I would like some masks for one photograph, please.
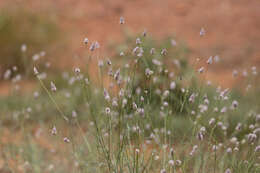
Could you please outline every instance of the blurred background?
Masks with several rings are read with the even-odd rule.
[[[53,70],[69,68],[79,65],[81,60],[86,54],[87,50],[83,43],[85,36],[90,40],[95,40],[99,42],[101,46],[100,51],[100,58],[111,56],[115,53],[111,46],[122,42],[127,35],[134,35],[145,31],[156,40],[161,40],[170,36],[176,38],[178,44],[179,42],[183,43],[188,47],[189,51],[187,58],[192,61],[198,58],[206,58],[217,55],[221,58],[221,63],[208,71],[207,78],[228,88],[239,83],[232,78],[232,71],[235,69],[240,73],[250,70],[252,66],[260,67],[260,53],[259,49],[260,41],[260,0],[254,0],[247,1],[243,0],[227,0],[223,1],[215,0],[110,0],[13,0],[0,0],[0,94],[5,96],[9,91],[9,87],[8,82],[5,78],[6,72],[15,65],[18,67],[20,73],[27,73],[28,69],[25,69],[33,65],[28,59],[36,59],[42,56],[45,60],[43,65],[51,65]],[[32,85],[29,79],[22,79],[24,88],[30,91]],[[119,20],[120,16],[124,16],[126,23],[123,29],[119,24]],[[204,37],[200,37],[200,32],[201,28],[205,28],[206,34]],[[26,45],[26,56],[21,50],[22,45]]]

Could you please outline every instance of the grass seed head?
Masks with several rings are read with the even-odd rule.
[[[51,85],[50,83],[51,87],[51,91],[56,92],[57,90],[56,86],[51,80]]]
[[[125,20],[124,17],[121,16],[119,22],[121,24],[125,24]]]
[[[66,143],[70,143],[70,142],[69,138],[65,137],[64,136],[63,141]]]

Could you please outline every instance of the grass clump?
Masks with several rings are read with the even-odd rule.
[[[196,172],[200,173],[213,172],[257,173],[259,169],[259,125],[260,121],[259,108],[255,103],[257,95],[245,96],[238,92],[206,84],[201,75],[218,61],[206,60],[206,66],[198,70],[196,65],[190,65],[185,58],[187,54],[187,50],[173,40],[168,39],[159,45],[145,34],[133,39],[128,39],[127,47],[123,42],[114,58],[101,60],[96,52],[99,47],[97,42],[84,41],[90,53],[89,62],[96,58],[98,73],[94,77],[89,74],[89,68],[83,69],[75,68],[73,73],[66,72],[62,77],[42,78],[43,69],[35,64],[34,72],[41,88],[37,92],[38,94],[28,98],[28,104],[17,104],[17,101],[10,101],[7,107],[2,100],[2,106],[7,113],[18,112],[23,123],[17,127],[32,135],[25,135],[31,140],[39,140],[46,137],[50,145],[46,150],[34,144],[28,145],[26,152],[19,154],[23,157],[19,161],[28,163],[31,167],[28,171],[38,171],[45,166],[49,168],[48,171],[61,172],[71,170],[75,172],[107,172],[120,173],[125,172],[132,173],[159,172],[163,173],[168,172]],[[41,127],[36,129],[25,129],[27,122],[37,122]],[[3,154],[8,157],[9,151],[4,149]],[[21,99],[14,95],[10,100]],[[59,167],[60,162],[64,163],[64,167]],[[47,158],[52,161],[42,163]],[[35,158],[34,154],[41,156]],[[57,160],[56,156],[62,157]],[[4,122],[5,117],[0,121]],[[92,64],[88,62],[86,66]]]

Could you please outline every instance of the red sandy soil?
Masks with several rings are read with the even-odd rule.
[[[146,29],[148,33],[158,39],[164,38],[169,35],[174,35],[180,40],[184,40],[192,52],[189,58],[194,59],[199,57],[206,58],[212,55],[218,54],[225,62],[216,68],[211,69],[208,76],[210,76],[212,81],[220,81],[217,79],[222,79],[221,83],[228,87],[234,83],[229,80],[233,68],[238,68],[240,71],[253,65],[260,66],[260,54],[259,50],[260,40],[260,1],[258,0],[190,0],[54,0],[11,0],[1,0],[0,7],[8,8],[13,5],[19,8],[24,6],[38,13],[48,14],[49,17],[55,19],[69,42],[69,44],[64,51],[63,61],[58,64],[65,65],[70,65],[74,58],[75,54],[80,55],[86,51],[82,42],[86,36],[91,40],[96,40],[100,42],[102,52],[110,52],[107,45],[111,42],[119,42],[123,39],[122,28],[119,24],[119,17],[123,15],[127,23],[123,26],[128,28],[133,32],[141,32]],[[205,37],[200,38],[199,33],[202,26],[206,31]]]

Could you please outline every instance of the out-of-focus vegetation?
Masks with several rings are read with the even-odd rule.
[[[88,61],[96,60],[97,73],[91,77],[88,66],[93,64],[87,62],[85,68],[78,68],[67,70],[54,74],[49,74],[47,68],[35,65],[35,69],[30,68],[39,84],[31,94],[24,95],[16,90],[9,96],[0,98],[0,135],[8,137],[7,128],[13,134],[18,134],[17,140],[0,140],[1,152],[4,164],[0,170],[12,172],[67,172],[106,172],[151,173],[156,172],[165,173],[169,172],[198,173],[219,172],[254,173],[259,173],[259,127],[260,121],[259,94],[257,86],[243,88],[243,92],[211,85],[200,76],[208,72],[204,69],[188,63],[186,57],[189,51],[184,45],[168,39],[159,43],[144,35],[139,35],[138,38],[128,38],[126,42],[114,47],[117,51],[115,57],[101,59],[100,54],[96,52],[99,47],[97,42],[85,42],[90,57]],[[257,69],[253,68],[252,72],[247,77],[251,82],[257,80]],[[211,60],[206,66],[210,68],[219,62],[212,59],[202,59],[206,62]],[[19,82],[12,84],[18,86]]]
[[[12,10],[12,8],[2,8],[0,11],[0,62],[0,72],[4,72],[8,69],[10,69],[14,66],[16,66],[20,73],[27,73],[27,69],[32,67],[33,56],[35,56],[34,58],[38,58],[36,56],[41,56],[45,54],[44,50],[45,51],[53,47],[57,41],[59,37],[58,27],[55,23],[55,21],[42,14],[38,14],[37,12],[33,12],[27,9],[20,8],[18,9]]]

